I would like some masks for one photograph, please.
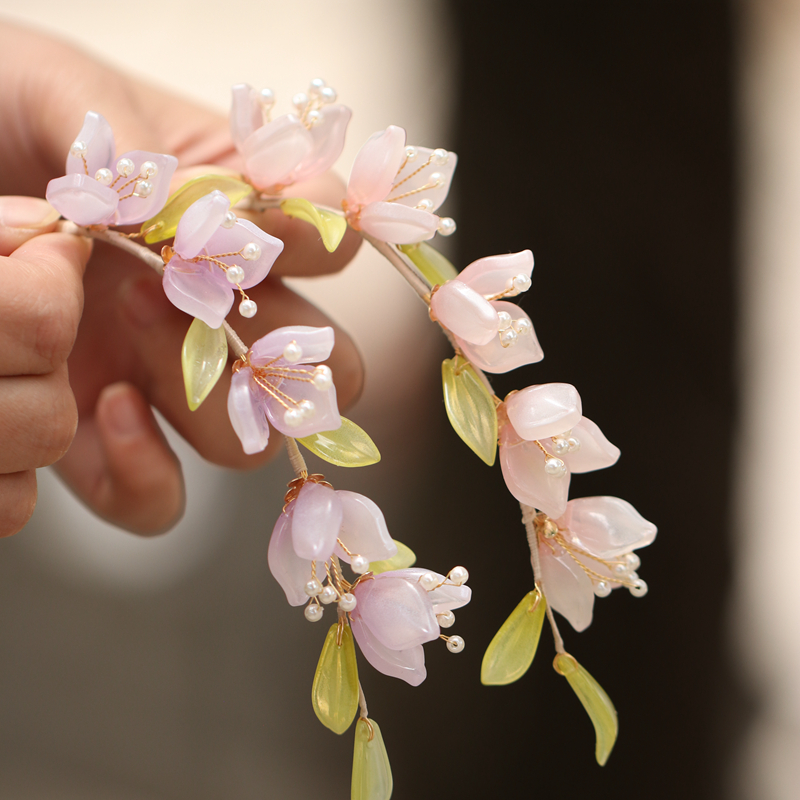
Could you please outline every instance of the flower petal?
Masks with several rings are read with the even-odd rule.
[[[397,554],[397,547],[388,531],[384,516],[378,506],[370,499],[360,494],[340,489],[336,494],[342,503],[343,514],[339,537],[351,553],[362,555],[370,561],[383,561]],[[343,560],[350,564],[350,557],[337,543],[336,554]]]
[[[80,157],[76,157],[69,154],[66,161],[66,173],[84,175],[93,180],[98,169],[110,167],[115,174],[114,165],[114,157],[116,150],[113,133],[109,124],[103,116],[95,112],[90,111],[85,115],[84,124],[75,140],[84,143],[88,149],[85,154],[86,166]]]
[[[244,368],[233,374],[230,387],[227,406],[230,420],[233,428],[240,440],[245,454],[253,454],[263,451],[267,445],[269,437],[269,428],[265,415],[258,405],[251,390],[251,370]]]
[[[347,189],[347,200],[350,205],[356,207],[382,200],[388,196],[398,171],[403,163],[406,134],[405,129],[395,126],[389,126],[386,130],[374,133],[361,148],[354,161]]]
[[[241,152],[245,140],[256,130],[262,126],[264,121],[260,103],[258,101],[258,93],[249,84],[237,84],[232,87],[232,104],[230,118],[231,133],[236,148]]]
[[[395,576],[402,577],[412,582],[418,582],[421,575],[431,572],[439,578],[439,582],[444,584],[426,593],[432,604],[435,614],[439,614],[449,610],[454,610],[468,604],[471,599],[471,588],[465,585],[459,586],[444,583],[446,577],[431,570],[415,567],[394,571]]]
[[[570,471],[580,473],[605,468],[617,462],[621,450],[607,440],[597,425],[589,419],[582,417],[579,423],[572,427],[572,434],[581,443],[580,450],[566,454],[563,459]]]
[[[576,631],[580,632],[591,624],[593,612],[594,596],[592,581],[584,571],[565,551],[557,547],[558,554],[554,554],[546,544],[539,544],[539,554],[542,574],[541,579],[547,603],[566,618]]]
[[[534,264],[533,254],[529,249],[516,253],[492,256],[479,259],[471,263],[458,275],[458,279],[465,283],[481,295],[496,295],[510,288],[512,279],[519,275],[524,275],[530,279]]]
[[[396,203],[372,202],[363,208],[359,222],[360,229],[379,240],[396,244],[410,244],[430,239],[436,234],[439,218],[429,212]]]
[[[120,188],[131,179],[121,179],[116,189],[121,189],[116,224],[124,225],[142,222],[157,214],[165,204],[168,197],[171,179],[178,162],[174,156],[137,150],[122,154],[119,158],[130,158],[134,164],[134,170],[131,177],[140,175],[141,165],[148,160],[156,165],[157,171],[154,175],[146,179],[152,186],[149,196],[143,197],[131,194],[137,185],[133,181],[125,189]]]
[[[296,500],[292,504],[293,508],[291,536],[295,553],[300,559],[327,561],[333,553],[342,523],[342,504],[333,488],[309,481],[303,485]]]
[[[292,518],[291,506],[289,512],[280,515],[274,527],[270,540],[268,552],[268,563],[270,571],[283,590],[290,605],[295,606],[305,605],[309,598],[305,592],[305,584],[311,579],[311,565],[309,561],[298,557],[294,551],[291,534]]]
[[[430,307],[437,320],[455,335],[474,345],[487,345],[493,338],[497,338],[499,321],[496,309],[483,297],[460,280],[456,279],[447,282],[432,294]]]
[[[189,263],[174,255],[165,268],[163,279],[164,290],[169,300],[179,309],[203,321],[211,328],[219,328],[232,307],[234,298],[232,288],[227,282],[217,267],[210,267],[205,263]],[[212,269],[220,272],[218,277]]]
[[[355,638],[366,660],[377,670],[386,675],[404,680],[412,686],[418,686],[426,679],[426,670],[424,664],[424,651],[422,645],[400,650],[390,649],[380,643],[355,611],[351,616],[351,627]]]
[[[296,168],[291,177],[293,183],[303,181],[320,174],[330,168],[340,156],[344,145],[346,131],[352,112],[348,107],[341,105],[324,106],[320,111],[319,122],[310,129],[313,144],[311,151]]]
[[[431,159],[434,149],[416,146],[417,155],[413,160],[409,160],[398,174],[386,200],[395,202],[414,208],[424,199],[430,200],[432,205],[429,209],[435,212],[447,197],[457,161],[456,154],[448,151],[445,164],[439,164],[435,159]]]
[[[334,345],[334,330],[330,327],[288,326],[274,330],[254,343],[251,349],[251,363],[257,366],[261,366],[282,357],[285,347],[292,342],[296,342],[301,348],[302,354],[297,363],[302,364],[322,362],[329,357]]]
[[[275,261],[285,247],[282,241],[268,234],[248,220],[238,219],[231,229],[218,227],[212,234],[205,248],[209,255],[237,252],[249,243],[255,243],[260,247],[261,253],[257,259],[249,260],[240,255],[228,256],[220,260],[227,264],[241,266],[245,273],[245,278],[240,285],[244,289],[257,285],[266,277]]]
[[[224,193],[215,190],[196,201],[184,212],[178,224],[174,239],[174,249],[183,259],[190,259],[197,256],[212,236],[220,227],[230,206],[230,201]]]
[[[304,400],[309,400],[314,405],[314,411],[303,419],[300,424],[293,427],[286,423],[284,416],[288,410],[284,404],[286,400],[279,401],[274,397],[267,395],[265,400],[267,417],[272,425],[280,432],[295,438],[303,438],[315,433],[335,430],[341,427],[341,418],[338,411],[335,385],[324,391],[317,390],[312,383],[296,380],[285,380],[275,383],[270,378],[270,382],[279,387],[281,391],[288,395],[298,404]],[[310,371],[306,374],[311,375]]]
[[[241,151],[245,161],[245,172],[254,185],[259,189],[266,190],[291,182],[289,177],[298,164],[311,155],[314,143],[311,135],[300,120],[293,114],[286,114],[259,128],[244,141]]]
[[[118,206],[119,198],[116,192],[101,184],[92,177],[81,174],[72,173],[49,182],[46,191],[46,200],[65,218],[81,226],[111,224]]]
[[[581,401],[577,390],[569,384],[557,383],[530,386],[515,393],[505,403],[508,417],[516,432],[521,438],[531,441],[549,438],[576,427],[581,418]]]

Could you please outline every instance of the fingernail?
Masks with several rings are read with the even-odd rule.
[[[144,428],[140,406],[131,395],[128,387],[124,385],[116,385],[105,388],[102,395],[103,409],[102,414],[105,422],[113,433],[120,437],[129,438],[141,435]]]
[[[122,288],[122,309],[127,319],[135,326],[141,328],[148,328],[164,318],[170,311],[171,305],[165,295],[160,283],[151,279],[140,278]]]
[[[17,229],[34,229],[46,227],[55,222],[60,216],[58,212],[44,200],[36,198],[19,196],[2,196],[0,200],[0,225]]]

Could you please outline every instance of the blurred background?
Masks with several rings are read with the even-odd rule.
[[[566,646],[609,692],[620,714],[620,738],[606,768],[595,765],[593,728],[565,682],[553,672],[547,631],[530,673],[509,688],[479,686],[481,655],[498,627],[533,583],[519,510],[498,471],[481,465],[449,429],[440,395],[439,363],[448,352],[413,293],[366,247],[343,275],[294,284],[352,332],[368,365],[365,394],[349,416],[369,431],[384,454],[381,464],[358,472],[324,468],[334,485],[369,495],[383,509],[393,535],[409,544],[431,570],[467,565],[476,601],[457,615],[468,648],[457,657],[436,643],[425,647],[430,676],[417,690],[362,666],[361,681],[390,753],[398,799],[448,792],[479,798],[555,791],[561,796],[794,800],[800,780],[800,605],[794,591],[798,546],[792,501],[800,488],[794,457],[798,444],[800,250],[800,0],[487,4],[464,0],[241,2],[202,17],[188,2],[138,2],[134,10],[93,0],[76,5],[30,0],[22,7],[0,0],[0,15],[57,33],[112,63],[226,112],[233,82],[275,88],[280,113],[312,77],[323,76],[355,112],[340,168],[344,175],[366,136],[393,123],[407,127],[410,143],[456,150],[461,157],[448,210],[460,227],[446,247],[458,268],[481,256],[531,247],[536,258],[532,289],[523,299],[546,355],[544,362],[493,380],[498,396],[533,383],[563,380],[579,387],[585,411],[624,452],[614,469],[574,478],[572,495],[611,494],[623,497],[661,528],[656,544],[641,553],[650,593],[640,601],[621,591],[597,603],[594,625],[580,636],[563,624]],[[290,472],[285,458],[254,474],[235,474],[204,464],[173,436],[187,474],[188,514],[176,530],[158,540],[139,540],[90,518],[47,471],[41,472],[40,506],[25,532],[0,544],[0,797],[24,800],[191,800],[349,796],[352,734],[337,738],[318,724],[308,699],[325,626],[311,626],[288,604],[267,570],[266,547]],[[124,24],[141,30],[134,49],[119,44]]]

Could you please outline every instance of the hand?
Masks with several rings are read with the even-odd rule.
[[[114,249],[98,244],[84,277],[85,306],[68,364],[70,383],[78,413],[78,428],[72,445],[57,467],[71,488],[99,515],[136,533],[156,533],[173,525],[183,511],[183,488],[179,464],[158,429],[149,406],[155,406],[200,454],[218,464],[235,467],[258,466],[279,448],[283,438],[274,432],[266,453],[246,457],[226,417],[227,376],[196,412],[187,410],[180,367],[180,350],[190,319],[165,300],[159,277],[144,265]],[[124,76],[57,41],[10,25],[0,25],[0,61],[5,79],[0,86],[0,107],[17,123],[0,138],[0,192],[43,197],[47,181],[63,174],[67,151],[88,109],[100,112],[112,123],[119,153],[129,149],[145,149],[177,155],[181,169],[208,163],[237,167],[225,118]],[[282,285],[281,276],[323,274],[341,269],[354,255],[360,240],[350,230],[334,255],[326,252],[315,229],[272,210],[256,220],[264,229],[283,240],[286,246],[268,279],[249,293],[260,307],[254,319],[234,318],[233,325],[248,344],[273,329],[289,324],[332,325],[318,310]],[[348,336],[336,328],[336,345],[330,362],[342,407],[359,395],[363,375],[357,352]],[[343,192],[341,183],[329,174],[297,191],[318,202],[338,206]],[[4,391],[0,383],[0,409]]]

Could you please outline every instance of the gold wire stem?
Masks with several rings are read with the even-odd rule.
[[[306,479],[308,475],[307,465],[294,438],[284,435],[284,441],[292,468],[295,474],[299,478]]]
[[[360,680],[358,680],[358,688],[360,712],[360,718],[367,722],[369,725],[368,716],[368,710],[366,698]],[[372,726],[370,725],[371,734],[370,741],[372,737]]]

